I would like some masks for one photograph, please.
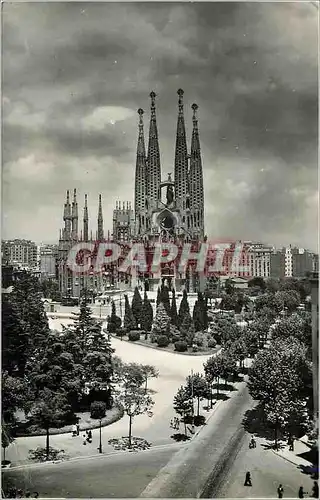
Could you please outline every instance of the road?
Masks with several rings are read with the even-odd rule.
[[[219,478],[220,479],[211,485],[209,498],[277,498],[277,488],[281,482],[284,489],[284,497],[298,498],[298,488],[303,485],[305,491],[311,492],[313,482],[310,477],[302,473],[297,466],[290,463],[277,455],[270,450],[265,449],[261,444],[261,440],[257,439],[257,446],[254,450],[247,447],[251,436],[244,434],[240,440],[240,445],[234,454],[231,454],[227,463]],[[250,470],[252,480],[252,487],[244,487],[245,473]]]
[[[151,482],[143,492],[141,496],[147,498],[196,498],[200,496],[206,496],[207,481],[210,476],[209,486],[211,481],[221,473],[220,469],[223,464],[224,460],[235,447],[244,434],[242,423],[244,413],[255,404],[248,392],[247,386],[243,383],[231,396],[229,400],[220,403],[212,417],[196,439],[188,444],[184,449],[179,451]]]
[[[3,473],[2,488],[5,488],[8,483],[24,490],[39,491],[40,497],[81,498],[117,498],[126,497],[131,498],[139,496],[141,492],[151,480],[168,461],[181,445],[177,444],[161,449],[151,449],[147,451],[137,453],[127,453],[110,456],[99,456],[89,459],[85,458],[57,464],[43,464],[28,468],[12,470],[8,469]]]

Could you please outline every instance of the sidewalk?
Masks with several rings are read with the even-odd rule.
[[[285,444],[285,447],[278,451],[272,450],[275,454],[293,464],[298,466],[302,466],[308,468],[313,465],[311,462],[300,456],[301,455],[310,451],[310,447],[305,444],[307,441],[307,437],[302,437],[303,441],[299,440],[294,440],[294,451],[289,451],[289,445]]]

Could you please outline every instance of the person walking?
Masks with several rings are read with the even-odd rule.
[[[317,481],[314,481],[314,484],[312,488],[312,497],[315,498],[319,498],[319,489]]]
[[[79,422],[77,422],[76,427],[76,433],[78,437],[80,433],[80,426]]]
[[[289,447],[289,451],[294,451],[294,440],[292,436],[290,436],[288,440]]]
[[[303,499],[305,494],[306,494],[308,493],[303,490],[303,486],[300,486],[298,493],[298,498]]]
[[[283,498],[283,495],[284,491],[282,485],[283,484],[279,484],[279,486],[277,490],[278,496],[278,498]]]
[[[250,472],[246,472],[244,486],[252,486],[252,483],[251,476]]]
[[[256,442],[253,436],[252,436],[250,441],[249,446],[250,449],[255,448],[256,448]]]
[[[87,439],[88,443],[92,443],[92,432],[90,429],[87,433]]]
[[[72,437],[78,436],[77,435],[77,427],[78,426],[74,425],[72,427]]]

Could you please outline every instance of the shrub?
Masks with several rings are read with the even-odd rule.
[[[217,343],[215,339],[214,338],[210,338],[212,339],[209,339],[208,343],[208,347],[211,348],[212,348],[216,347]]]
[[[105,417],[106,411],[106,406],[105,402],[99,401],[95,401],[91,403],[90,408],[90,417],[93,419],[100,419],[104,417]]]
[[[118,330],[117,328],[116,335],[118,337],[122,337],[126,335],[126,333],[124,329],[125,328],[119,328]]]
[[[187,343],[184,341],[179,341],[175,342],[175,350],[179,352],[183,352],[187,351]]]
[[[157,340],[157,345],[160,347],[167,347],[169,344],[169,340],[167,336],[165,335],[160,335]]]
[[[194,424],[195,426],[199,426],[204,425],[206,420],[204,416],[202,415],[198,415],[200,416],[195,416],[194,419]]]
[[[151,332],[150,337],[150,341],[151,343],[155,343],[157,342],[157,338],[158,336],[154,333]]]
[[[193,352],[198,352],[199,348],[197,344],[193,344],[192,347]]]
[[[180,341],[181,337],[181,335],[179,334],[173,334],[172,339],[172,343],[175,343]]]
[[[133,330],[134,331],[130,331],[128,335],[129,341],[135,341],[140,340],[140,333],[139,331]]]

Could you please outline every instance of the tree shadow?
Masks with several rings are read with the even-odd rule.
[[[182,442],[190,440],[190,437],[185,435],[186,434],[181,433],[177,433],[170,436],[174,441],[178,442]]]
[[[233,377],[232,376],[232,381],[233,383],[242,382],[244,379],[244,374],[240,373],[238,373],[238,374]]]
[[[301,464],[297,467],[303,474],[308,475],[309,475],[311,479],[318,480],[319,478],[319,467],[314,465],[306,466]]]
[[[274,430],[270,424],[266,421],[264,417],[264,413],[262,408],[259,404],[251,410],[246,411],[243,419],[242,424],[247,432],[258,437],[263,438],[269,441],[274,441]],[[283,437],[279,434],[279,440]]]
[[[261,443],[261,447],[265,450],[274,450],[276,449],[274,441],[273,442]],[[278,451],[285,448],[285,445],[282,443],[278,442],[277,448],[277,452]]]
[[[213,398],[217,400],[221,400],[225,401],[229,399],[229,396],[223,393],[214,393],[212,396]]]

